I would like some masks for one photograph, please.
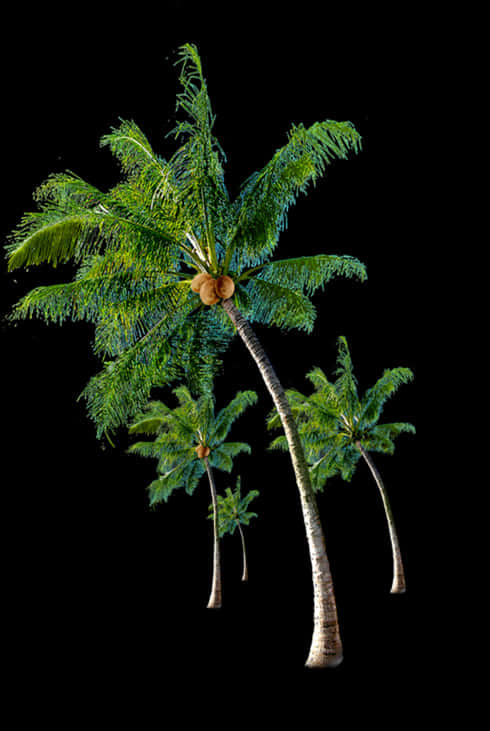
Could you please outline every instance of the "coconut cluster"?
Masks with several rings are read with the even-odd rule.
[[[195,448],[195,450],[199,459],[202,459],[206,457],[210,454],[210,449],[208,446],[204,446],[200,444]]]
[[[195,276],[191,283],[191,288],[194,292],[199,293],[202,302],[207,305],[214,305],[221,299],[227,299],[231,297],[236,289],[233,281],[228,275],[223,275],[215,279],[206,271]]]

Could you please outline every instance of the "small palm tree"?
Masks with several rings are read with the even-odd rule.
[[[242,560],[243,566],[242,577],[241,581],[248,581],[248,565],[244,533],[242,527],[244,525],[248,525],[251,519],[258,516],[255,512],[249,512],[248,507],[251,501],[259,495],[259,491],[255,490],[249,491],[242,499],[241,494],[241,477],[238,476],[234,492],[230,488],[226,488],[225,495],[218,495],[218,515],[219,535],[221,537],[228,533],[232,536],[237,526],[240,534],[242,549]],[[210,504],[209,508],[210,512],[209,519],[214,519],[214,506]]]
[[[95,325],[94,350],[104,361],[103,369],[91,379],[83,393],[99,436],[126,425],[151,397],[151,389],[185,380],[196,394],[213,380],[232,337],[238,333],[258,368],[280,416],[289,445],[305,526],[313,573],[314,625],[307,667],[336,666],[343,658],[333,584],[317,505],[301,443],[283,386],[251,326],[251,322],[311,332],[317,313],[310,297],[336,275],[365,280],[365,266],[354,257],[324,253],[281,260],[273,259],[280,235],[286,226],[289,208],[323,175],[332,161],[360,151],[361,137],[351,123],[326,120],[308,126],[293,124],[286,143],[261,170],[247,178],[233,201],[224,182],[225,155],[212,131],[215,121],[197,48],[188,44],[181,48],[181,92],[176,106],[186,117],[174,130],[179,145],[168,161],[155,153],[147,137],[133,121],[125,121],[102,139],[120,162],[124,179],[106,193],[70,173],[52,175],[36,192],[39,210],[24,216],[7,247],[9,270],[47,262],[55,266],[71,259],[77,267],[73,282],[33,289],[17,305],[13,318],[44,317],[47,321],[88,320]]]
[[[393,515],[385,486],[369,452],[394,453],[394,438],[404,432],[415,433],[414,425],[404,422],[380,424],[379,421],[385,402],[401,385],[414,379],[411,369],[400,367],[386,370],[378,381],[359,398],[357,391],[357,383],[346,338],[340,336],[336,375],[338,379],[332,384],[323,372],[318,366],[306,375],[316,390],[308,397],[293,388],[287,392],[300,431],[311,472],[312,482],[316,491],[323,489],[327,478],[338,473],[346,480],[351,480],[361,456],[366,461],[379,489],[383,503],[391,541],[393,560],[393,578],[391,593],[402,593],[407,589],[398,538]],[[287,443],[282,436],[272,442],[271,448],[287,449]],[[268,422],[269,429],[280,426],[277,414],[271,413]]]
[[[212,499],[214,533],[213,552],[213,576],[208,608],[220,608],[222,599],[220,555],[217,496],[212,467],[230,472],[233,467],[233,458],[241,453],[251,453],[248,443],[225,441],[233,423],[247,407],[256,403],[257,395],[252,391],[239,391],[230,402],[215,415],[213,399],[207,394],[195,400],[186,385],[173,389],[180,405],[172,409],[160,401],[152,401],[130,426],[130,434],[141,433],[155,435],[155,440],[135,442],[128,450],[133,453],[158,459],[158,477],[149,485],[150,501],[151,505],[167,500],[174,490],[184,486],[187,493],[192,494],[203,475],[207,473]]]

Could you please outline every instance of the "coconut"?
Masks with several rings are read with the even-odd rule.
[[[216,281],[215,290],[217,295],[221,298],[226,299],[230,298],[233,294],[235,290],[235,286],[233,281],[230,277],[226,275],[221,275]]]
[[[208,446],[204,446],[200,444],[195,448],[195,450],[199,459],[202,459],[210,454],[210,449]]]
[[[219,301],[220,297],[217,295],[215,290],[216,280],[210,278],[203,282],[199,291],[200,297],[203,303],[207,305],[212,305]]]
[[[208,272],[203,272],[198,274],[192,279],[191,283],[191,287],[192,291],[198,293],[203,283],[208,280],[212,278]]]

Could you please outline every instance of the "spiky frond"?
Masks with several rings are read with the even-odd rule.
[[[306,192],[307,187],[325,173],[326,166],[335,158],[346,158],[349,151],[359,152],[361,142],[360,136],[349,122],[337,122],[326,120],[306,128],[301,124],[290,129],[287,144],[278,150],[270,162],[260,171],[253,174],[244,184],[236,203],[236,221],[234,231],[234,241],[241,266],[255,266],[271,256],[280,234],[286,226],[288,209],[296,202],[298,194]]]
[[[222,442],[228,434],[233,424],[244,412],[246,408],[256,404],[258,399],[256,392],[249,390],[245,391],[239,391],[233,399],[223,408],[218,413],[214,421],[213,427],[210,433],[210,444]]]
[[[380,379],[366,392],[361,404],[361,414],[364,424],[369,425],[375,423],[379,418],[382,412],[384,405],[389,397],[394,394],[401,385],[406,384],[413,380],[414,374],[410,369],[402,367],[391,369],[386,369]]]

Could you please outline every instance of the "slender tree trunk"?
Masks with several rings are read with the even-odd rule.
[[[244,534],[241,525],[237,519],[237,524],[241,538],[242,547],[243,567],[243,571],[241,581],[248,581],[248,568],[246,551]]]
[[[211,590],[207,608],[220,608],[222,599],[221,590],[221,574],[220,551],[219,533],[218,524],[218,509],[216,491],[213,474],[207,458],[205,456],[204,461],[209,481],[213,507],[213,528],[214,536],[213,559],[213,574]]]
[[[359,440],[356,445],[367,463],[379,489],[383,503],[388,526],[392,549],[393,561],[393,577],[391,593],[404,593],[406,589],[406,585],[404,571],[398,538],[395,526],[394,519],[387,493],[379,473],[372,459],[369,454],[363,447]]]
[[[287,440],[294,470],[301,503],[312,569],[314,609],[314,623],[312,640],[306,666],[312,668],[321,668],[338,665],[342,660],[342,649],[332,577],[325,547],[325,542],[315,495],[311,483],[302,445],[293,415],[284,390],[265,352],[249,324],[236,307],[230,298],[221,303],[236,327],[239,334],[257,365],[280,416]]]

